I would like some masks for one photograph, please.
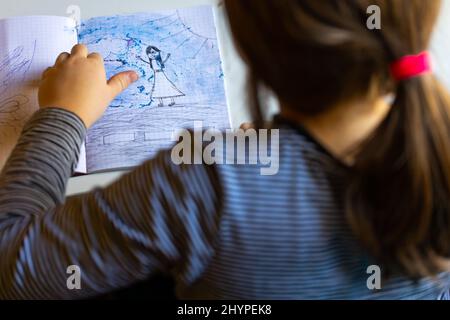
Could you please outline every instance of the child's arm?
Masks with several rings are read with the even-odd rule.
[[[182,280],[189,282],[195,277],[200,265],[213,255],[212,242],[219,222],[213,214],[220,211],[217,190],[215,172],[212,167],[200,166],[177,166],[170,161],[170,152],[162,152],[154,159],[147,162],[106,189],[98,189],[90,193],[65,199],[64,195],[67,182],[77,162],[79,148],[86,134],[86,126],[90,125],[115,95],[128,84],[126,79],[117,80],[118,88],[109,88],[100,65],[80,56],[75,58],[79,60],[63,62],[46,76],[40,92],[40,101],[45,106],[59,106],[38,111],[27,124],[18,143],[0,177],[0,299],[13,298],[80,298],[102,293],[145,279],[156,270],[169,270],[182,275]],[[67,267],[77,265],[81,270],[81,290],[69,290],[67,286]],[[80,83],[81,79],[91,79],[89,88]],[[104,94],[110,94],[107,98],[94,94],[95,90]],[[78,69],[81,74],[74,75],[72,68]],[[200,190],[212,190],[207,195]]]

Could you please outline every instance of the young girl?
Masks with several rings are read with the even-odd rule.
[[[134,72],[120,73],[107,82],[101,58],[80,45],[59,57],[55,65],[44,73],[39,95],[41,108],[27,124],[19,142],[3,171],[0,181],[0,298],[80,298],[106,292],[145,279],[158,270],[164,270],[174,276],[180,298],[321,299],[434,299],[448,297],[450,241],[450,98],[429,68],[427,49],[440,6],[439,0],[328,0],[251,0],[241,1],[225,0],[225,5],[238,49],[249,66],[250,95],[257,125],[262,121],[258,89],[270,88],[280,101],[281,111],[271,126],[280,129],[280,167],[277,175],[263,177],[256,165],[174,165],[169,150],[164,151],[109,187],[66,199],[64,195],[66,184],[77,162],[78,151],[88,128],[100,117],[111,100],[137,78]],[[379,5],[382,16],[382,29],[370,31],[366,26],[368,5]],[[68,290],[66,269],[73,264],[81,269],[81,290]],[[372,274],[382,280],[367,281]],[[386,97],[395,95],[392,104]]]

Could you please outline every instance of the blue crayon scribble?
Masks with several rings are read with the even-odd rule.
[[[138,72],[141,78],[133,87],[114,101],[113,105],[125,107],[138,107],[148,104],[146,93],[152,96],[152,90],[168,91],[168,95],[175,95],[174,90],[155,87],[155,82],[161,79],[161,86],[169,86],[184,94],[182,99],[177,99],[177,104],[196,102],[201,103],[220,103],[224,101],[224,92],[223,81],[217,81],[222,75],[220,56],[217,46],[217,40],[215,36],[201,34],[201,30],[195,30],[186,24],[178,11],[170,11],[165,13],[140,14],[106,17],[96,17],[83,22],[80,29],[79,41],[87,45],[91,51],[99,52],[105,57],[106,69],[108,76],[124,70],[134,70]],[[164,64],[164,68],[160,68],[157,60],[152,61],[153,65],[149,65],[150,60],[146,50],[150,47],[154,47],[160,50],[159,54],[164,58],[169,55],[169,60]],[[163,69],[165,75],[158,78],[158,69]],[[139,87],[144,89],[135,90]]]
[[[117,16],[93,18],[82,22],[79,34],[80,43],[86,44],[91,52],[98,52],[104,57],[106,73],[108,78],[121,71],[134,70],[140,75],[140,79],[114,100],[105,114],[90,130],[86,142],[87,164],[88,172],[135,166],[160,150],[172,144],[171,137],[174,132],[182,128],[192,127],[195,121],[202,121],[205,128],[210,127],[224,129],[230,126],[224,88],[223,75],[213,16],[211,7],[197,7],[149,14],[145,13]]]

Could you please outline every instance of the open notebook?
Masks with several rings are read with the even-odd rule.
[[[90,50],[101,53],[104,58],[108,77],[121,71],[134,70],[140,74],[140,80],[134,84],[124,93],[115,99],[103,117],[89,131],[82,151],[78,172],[89,173],[136,166],[162,148],[170,145],[172,134],[182,128],[192,127],[195,121],[202,121],[205,128],[212,127],[222,130],[230,126],[224,88],[223,76],[212,7],[205,6],[168,11],[90,18],[77,27],[73,19],[62,17],[40,16],[19,17],[0,20],[0,167],[1,169],[15,144],[25,122],[37,108],[37,87],[42,72],[54,62],[59,53],[70,50],[75,43],[85,43]]]

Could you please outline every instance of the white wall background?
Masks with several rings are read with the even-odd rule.
[[[78,5],[81,10],[81,18],[85,19],[94,16],[131,13],[164,9],[170,9],[195,5],[211,4],[215,5],[216,0],[37,0],[14,0],[12,1],[2,1],[0,14],[0,18],[17,15],[66,15],[67,8],[71,5]],[[245,67],[235,51],[227,26],[223,10],[217,7],[218,17],[218,32],[222,50],[225,76],[225,84],[233,127],[249,119],[246,109],[245,92]],[[432,49],[437,65],[436,72],[450,89],[450,0],[444,0],[444,5],[441,18],[433,42]],[[124,172],[115,172],[75,178],[71,179],[68,188],[68,194],[72,194],[87,191],[96,186],[100,186],[110,183]]]
[[[432,46],[432,50],[435,58],[436,66],[436,72],[439,76],[446,84],[450,90],[450,0],[444,0],[443,10],[435,33]]]

